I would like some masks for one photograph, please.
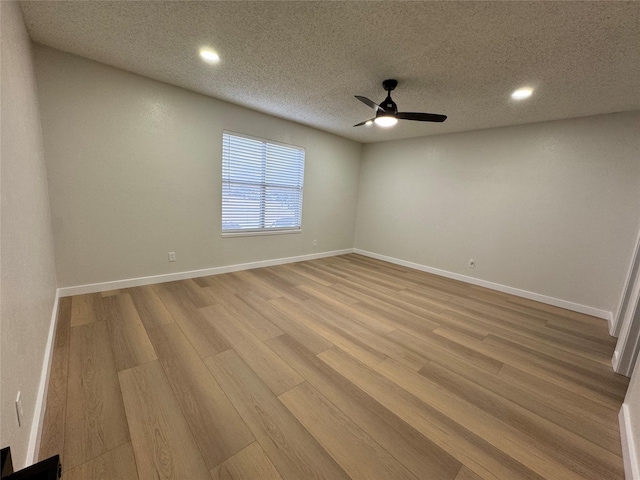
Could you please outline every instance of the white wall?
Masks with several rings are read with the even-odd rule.
[[[23,468],[27,459],[27,451],[54,301],[56,282],[46,174],[30,41],[17,3],[2,1],[0,5],[1,54],[0,177],[1,188],[0,217],[1,242],[0,247],[0,381],[1,385],[0,430],[0,446],[10,446],[15,468]],[[17,424],[14,402],[19,389],[22,395],[24,422],[20,429]]]
[[[61,287],[185,271],[350,248],[353,244],[361,148],[360,144],[290,122],[262,114],[46,47],[36,45],[36,63],[50,191],[58,278]],[[224,129],[305,147],[306,155],[302,234],[221,238],[221,138]],[[177,262],[167,263],[168,251],[176,251]],[[215,81],[215,67],[211,67],[211,81]],[[312,248],[313,239],[318,239],[318,247]]]
[[[430,267],[465,275],[611,312],[618,305],[640,222],[640,112],[631,112],[366,145],[363,151],[355,247],[360,249]],[[467,268],[467,260],[472,257],[477,261],[475,269]]]

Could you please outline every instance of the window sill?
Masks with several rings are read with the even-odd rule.
[[[220,235],[224,238],[235,237],[255,236],[270,235],[296,234],[301,233],[301,229],[288,229],[286,230],[270,230],[250,231],[240,232],[242,231],[230,232],[224,232]]]

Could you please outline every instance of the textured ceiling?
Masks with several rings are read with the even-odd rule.
[[[310,1],[288,2],[182,2],[24,1],[20,3],[33,41],[188,89],[366,143],[371,142],[640,109],[640,2],[402,2]],[[351,126],[374,115],[372,110],[353,98],[357,93],[380,103],[385,96],[380,83],[387,78],[397,78],[400,83],[393,96],[400,110],[448,114],[449,118],[442,124],[402,121],[390,130],[375,126],[355,128]],[[217,65],[204,64],[197,54],[202,45],[214,48],[223,60]],[[532,98],[518,103],[509,98],[514,88],[527,85],[536,88]]]

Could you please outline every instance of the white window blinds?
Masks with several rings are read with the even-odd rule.
[[[277,144],[254,138],[223,132],[222,180],[222,233],[228,233],[297,230],[301,229],[301,219],[305,152],[302,148]]]

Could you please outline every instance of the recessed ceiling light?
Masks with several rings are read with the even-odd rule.
[[[390,127],[396,124],[399,121],[393,116],[379,116],[374,120],[376,124],[382,127]]]
[[[217,63],[221,60],[220,59],[219,55],[214,51],[209,49],[201,49],[200,51],[200,55],[203,60],[208,63]]]
[[[515,90],[511,95],[512,99],[518,100],[522,100],[527,98],[531,96],[533,91],[533,89],[529,87],[526,87]]]

